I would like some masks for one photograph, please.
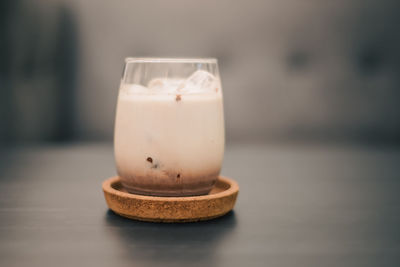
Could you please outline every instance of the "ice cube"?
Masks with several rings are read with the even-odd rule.
[[[169,93],[174,93],[180,84],[182,84],[183,80],[182,79],[164,78],[158,78],[151,80],[148,84],[148,88],[151,90],[155,90],[160,92]]]
[[[123,94],[128,95],[139,94],[143,94],[149,91],[147,87],[141,85],[135,84],[123,84],[120,89],[120,92]]]
[[[152,90],[157,90],[161,89],[165,87],[167,83],[167,80],[165,79],[157,78],[152,80],[148,83],[147,87]]]
[[[218,86],[218,82],[216,77],[210,73],[206,71],[202,70],[198,70],[195,72],[180,85],[177,90],[180,92],[185,92],[189,93],[193,92],[198,93],[204,92],[215,91]]]

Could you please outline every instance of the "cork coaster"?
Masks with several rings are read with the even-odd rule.
[[[155,222],[190,222],[207,220],[219,217],[229,212],[234,207],[239,190],[238,184],[229,178],[220,176],[210,193],[208,195],[184,197],[161,197],[132,194],[125,191],[120,182],[120,178],[118,176],[107,179],[103,182],[102,186],[104,194],[108,207],[116,213],[124,217],[137,220]]]

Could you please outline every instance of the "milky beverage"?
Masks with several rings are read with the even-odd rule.
[[[208,193],[219,175],[222,163],[224,150],[224,128],[223,107],[221,86],[219,80],[207,71],[198,70],[185,80],[175,79],[155,79],[149,82],[147,87],[135,84],[121,84],[118,100],[115,128],[115,156],[118,174],[122,179],[123,186],[130,192],[149,195],[172,196],[199,195]]]

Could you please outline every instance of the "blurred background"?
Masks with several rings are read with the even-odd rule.
[[[224,92],[227,142],[240,142],[252,140],[270,142],[289,141],[357,142],[394,144],[400,142],[400,15],[400,1],[339,0],[335,1],[306,0],[280,1],[276,0],[258,1],[185,1],[181,0],[157,1],[34,0],[1,0],[0,5],[0,139],[2,144],[78,141],[111,141],[119,82],[125,57],[218,57]]]

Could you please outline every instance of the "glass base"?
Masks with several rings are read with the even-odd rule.
[[[193,190],[185,190],[163,191],[145,190],[132,187],[129,187],[124,184],[123,185],[124,187],[129,193],[141,195],[155,196],[168,197],[178,197],[193,196],[206,195],[211,191],[212,187],[206,188],[207,189]]]

